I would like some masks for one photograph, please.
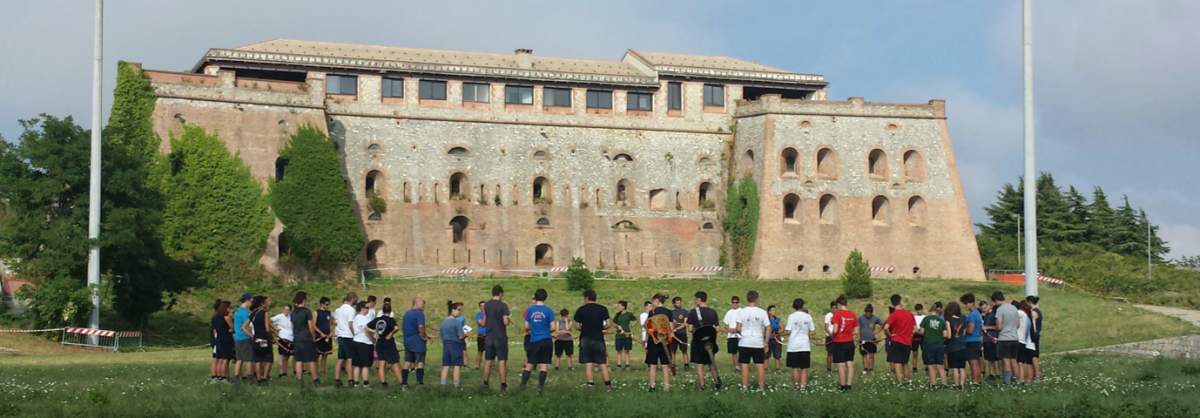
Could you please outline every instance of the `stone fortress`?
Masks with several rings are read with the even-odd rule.
[[[858,98],[829,102],[823,76],[795,73],[731,58],[628,50],[619,62],[541,57],[523,48],[510,55],[278,39],[230,49],[212,49],[188,72],[146,71],[157,97],[154,128],[164,139],[187,123],[215,131],[264,184],[288,173],[277,153],[297,127],[309,123],[327,132],[337,145],[347,183],[366,238],[360,264],[365,268],[518,270],[568,266],[572,257],[582,257],[592,269],[618,270],[630,275],[660,275],[718,265],[724,244],[721,222],[727,186],[748,174],[758,180],[761,201],[757,243],[747,274],[768,278],[833,278],[840,274],[849,251],[858,248],[877,270],[874,277],[929,277],[984,279],[983,271],[946,124],[944,102],[936,100],[923,104],[870,103]],[[287,245],[283,225],[272,232],[264,262],[272,269]],[[374,197],[387,203],[381,212],[370,208]]]

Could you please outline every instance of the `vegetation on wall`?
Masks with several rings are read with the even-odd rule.
[[[310,125],[300,127],[280,152],[280,158],[287,162],[281,179],[274,179],[270,186],[271,208],[284,227],[292,257],[313,269],[325,269],[356,260],[361,251],[364,239],[359,229],[350,194],[346,188],[335,146],[322,131]],[[383,208],[375,208],[373,197],[371,209],[381,213]]]
[[[759,214],[759,192],[757,183],[751,176],[747,176],[732,185],[726,190],[726,215],[722,222],[725,236],[729,243],[728,252],[724,257],[723,263],[732,263],[733,268],[744,272],[752,257],[756,243]]]

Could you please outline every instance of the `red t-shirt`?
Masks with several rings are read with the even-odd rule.
[[[885,323],[885,327],[889,327],[891,334],[891,341],[901,344],[908,345],[912,345],[913,330],[915,326],[915,317],[910,311],[900,308],[891,313]]]
[[[853,332],[858,325],[857,316],[851,311],[843,309],[835,312],[831,320],[832,324],[837,325],[838,331],[833,337],[833,343],[853,342]]]

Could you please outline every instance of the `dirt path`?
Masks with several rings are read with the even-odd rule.
[[[1178,308],[1149,305],[1134,305],[1140,308],[1167,315],[1179,318],[1194,324],[1200,327],[1200,311]]]

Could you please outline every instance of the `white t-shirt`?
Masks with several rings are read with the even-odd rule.
[[[289,341],[293,340],[293,330],[290,316],[281,313],[271,318],[274,327],[278,329],[278,338]]]
[[[764,348],[765,329],[770,326],[770,322],[769,317],[766,311],[756,306],[749,306],[742,309],[738,316],[738,322],[741,327],[741,338],[739,341],[739,347],[754,348]]]
[[[642,328],[641,335],[641,340],[646,342],[647,336],[647,332],[644,326],[648,318],[649,314],[644,312],[639,315],[639,321],[638,325]]]
[[[732,310],[727,311],[723,318],[723,323],[729,328],[736,328],[742,308],[730,309]],[[741,334],[732,332],[727,333],[727,338],[741,338]]]
[[[926,315],[914,315],[915,324],[916,324],[913,329],[914,331],[914,335],[916,335],[916,331],[919,327]]]
[[[787,352],[802,352],[811,351],[809,331],[815,331],[815,325],[812,318],[808,313],[798,311],[789,315],[785,329],[790,332],[790,337],[787,342]]]
[[[1029,316],[1022,310],[1018,309],[1018,317],[1019,319],[1017,331],[1018,337],[1018,342],[1024,345],[1028,349],[1033,349],[1032,341],[1025,336],[1027,336],[1028,328],[1030,323]]]
[[[369,313],[365,315],[356,315],[353,319],[352,329],[353,331],[353,339],[356,343],[373,344],[373,343],[367,335],[365,330],[368,323],[375,318],[372,318]]]
[[[379,317],[379,313],[373,308],[369,308],[368,311],[367,316],[372,319],[377,318]]]
[[[832,336],[833,332],[832,327],[832,319],[833,313],[829,312],[824,315],[824,323],[825,331],[827,336]]]
[[[356,316],[356,309],[350,304],[344,303],[334,311],[333,318],[337,321],[336,326],[335,333],[338,338],[354,338],[354,333],[351,328],[351,324]]]

